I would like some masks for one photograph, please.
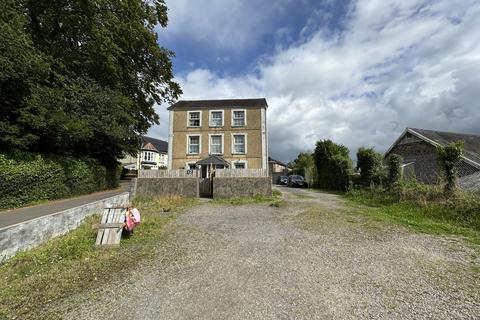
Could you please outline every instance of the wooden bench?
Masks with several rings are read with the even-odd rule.
[[[125,207],[114,207],[110,208],[104,208],[103,215],[102,214],[101,224],[93,226],[95,228],[99,228],[96,241],[96,245],[119,245],[121,239],[124,221],[125,221],[125,215],[127,208]]]

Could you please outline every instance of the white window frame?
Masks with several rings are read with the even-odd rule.
[[[187,127],[190,128],[198,128],[202,127],[202,111],[200,110],[190,110],[192,111],[187,111]],[[199,126],[191,126],[190,123],[190,114],[192,113],[199,113]]]
[[[225,142],[224,135],[223,133],[212,133],[208,135],[209,137],[208,136],[209,151],[209,155],[212,155],[211,148],[211,137],[214,136],[221,136],[221,153],[215,154],[216,155],[223,155],[225,150],[224,151],[224,146]]]
[[[154,152],[152,151],[144,151],[146,150],[142,151],[142,161],[153,162],[157,162],[155,161],[154,160]]]
[[[209,125],[210,127],[219,128],[224,127],[225,117],[224,110],[209,110]],[[222,116],[222,122],[221,126],[217,126],[213,125],[212,120],[212,113],[215,112],[221,112]]]
[[[231,136],[231,153],[234,155],[246,155],[247,153],[247,146],[248,134],[246,133],[232,133]],[[239,153],[235,152],[235,145],[234,136],[237,136],[240,135],[244,136],[244,145],[245,143],[244,150],[246,152],[242,153]]]
[[[232,164],[232,169],[238,169],[235,166],[235,164],[239,163],[243,163],[245,165],[245,169],[249,168],[248,167],[248,161],[244,160],[235,160],[231,162]]]
[[[186,137],[186,154],[189,155],[200,155],[202,151],[202,138],[201,134],[187,134]],[[190,153],[190,137],[199,137],[199,152],[197,153]]]
[[[247,109],[232,109],[231,114],[231,126],[234,127],[246,127],[247,125]],[[244,113],[244,124],[239,126],[234,124],[234,112],[237,111],[243,111]]]

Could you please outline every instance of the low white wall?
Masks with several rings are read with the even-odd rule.
[[[6,227],[0,228],[0,263],[11,257],[17,252],[35,247],[47,240],[66,233],[76,228],[83,222],[86,217],[97,213],[101,213],[103,208],[107,207],[127,205],[129,201],[129,193],[125,192],[105,199],[44,216]]]

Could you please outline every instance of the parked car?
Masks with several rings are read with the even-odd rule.
[[[287,185],[290,187],[303,187],[307,188],[308,187],[308,183],[305,180],[303,176],[297,175],[292,175],[290,176],[289,176]]]
[[[288,176],[280,176],[279,179],[279,184],[282,185],[287,185],[288,183]]]

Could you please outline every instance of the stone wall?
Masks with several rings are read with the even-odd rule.
[[[215,177],[213,180],[213,198],[220,198],[241,197],[257,195],[271,196],[272,192],[272,182],[270,177]]]
[[[438,161],[436,148],[432,145],[423,141],[417,141],[415,142],[401,143],[393,147],[390,154],[394,153],[403,157],[405,162],[414,162],[413,168],[409,167],[409,175],[415,176],[418,181],[426,183],[436,183],[442,179],[443,172]],[[478,169],[469,164],[464,161],[462,161],[459,166],[459,177],[470,175],[475,172],[479,171]]]
[[[57,236],[62,235],[77,228],[83,222],[86,217],[96,213],[101,214],[104,207],[122,206],[128,204],[130,194],[126,192],[121,194],[108,198],[41,217],[6,227],[0,229],[0,263],[11,257],[18,251],[26,250],[37,246],[45,241]]]
[[[188,197],[198,197],[198,178],[138,178],[136,182],[136,195],[157,196],[167,196],[174,195]]]

